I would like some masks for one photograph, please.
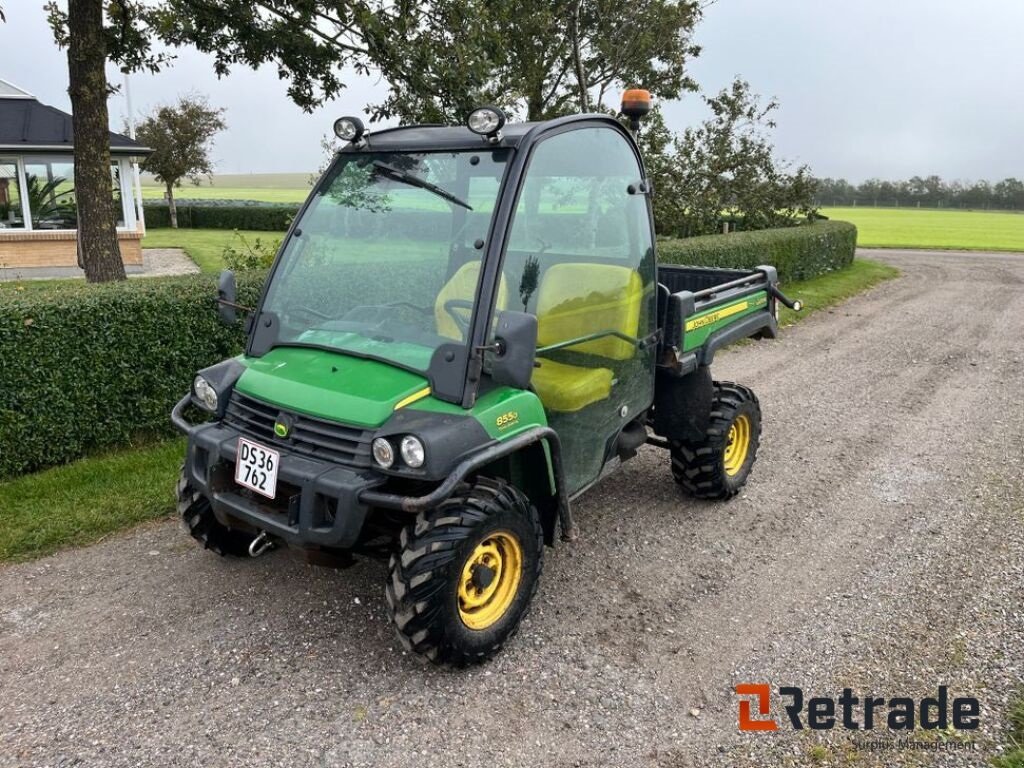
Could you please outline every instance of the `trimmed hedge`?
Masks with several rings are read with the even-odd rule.
[[[286,231],[299,209],[298,204],[247,204],[240,201],[235,204],[206,205],[183,203],[177,205],[178,224],[180,228],[232,229],[266,231]],[[144,211],[146,225],[153,228],[170,227],[169,207],[165,204],[145,204]]]
[[[23,291],[11,285],[0,287],[0,478],[70,461],[95,450],[129,444],[141,437],[170,433],[169,414],[174,403],[187,391],[195,371],[239,352],[243,342],[242,325],[228,330],[218,322],[215,299],[215,279],[209,275],[174,278],[155,278],[95,286],[78,283],[33,284]],[[831,221],[784,229],[659,241],[659,256],[662,262],[738,268],[774,263],[783,281],[801,280],[848,265],[853,260],[857,229],[848,223]],[[368,281],[380,280],[380,265],[368,263],[335,278],[323,264],[295,277],[292,287],[312,306],[337,299],[338,291],[359,293]],[[439,290],[417,262],[391,268],[388,276],[410,295]],[[263,281],[262,272],[239,276],[240,304],[254,304]]]
[[[241,327],[229,329],[218,323],[215,278],[205,276],[181,278],[155,278],[102,285],[71,284],[33,285],[22,291],[7,286],[0,293],[0,478],[72,460],[99,449],[128,444],[139,438],[172,432],[168,417],[173,404],[187,391],[195,371],[239,352],[244,341]],[[254,302],[262,282],[262,275],[239,277],[240,303]]]
[[[824,221],[794,227],[677,239],[658,239],[658,259],[663,263],[730,268],[753,268],[762,264],[774,265],[778,271],[780,280],[786,282],[806,279],[847,266],[852,262],[855,254],[857,232],[854,224],[838,221]]]

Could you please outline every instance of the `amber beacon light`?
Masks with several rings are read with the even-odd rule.
[[[630,89],[623,92],[621,111],[629,120],[630,130],[636,133],[639,129],[641,119],[651,111],[651,97],[650,92],[644,89]]]

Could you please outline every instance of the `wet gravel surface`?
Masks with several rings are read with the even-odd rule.
[[[227,561],[195,549],[173,520],[149,525],[88,548],[0,570],[0,766],[496,766],[984,765],[999,750],[1007,701],[1024,676],[1024,255],[888,252],[872,255],[901,267],[904,276],[786,331],[780,340],[749,345],[719,356],[715,376],[745,382],[758,392],[765,414],[764,441],[747,492],[727,505],[685,499],[672,482],[665,453],[650,447],[575,505],[582,538],[548,552],[540,593],[518,637],[497,660],[480,668],[455,673],[423,665],[401,650],[383,611],[384,564],[369,561],[343,572],[309,568],[278,552],[255,561]],[[734,685],[745,682],[802,686],[807,695],[836,696],[846,687],[880,696],[927,696],[941,684],[981,700],[981,728],[967,739],[917,732],[915,748],[896,745],[888,731],[739,733]]]

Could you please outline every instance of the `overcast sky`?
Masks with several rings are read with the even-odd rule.
[[[780,99],[776,144],[781,157],[809,164],[818,176],[842,176],[856,182],[872,176],[896,178],[935,173],[951,179],[1024,177],[1024,2],[1014,0],[862,0],[841,3],[816,0],[719,0],[708,8],[696,36],[705,50],[690,66],[695,79],[709,92],[725,87],[737,73],[750,81],[757,92]],[[255,72],[242,68],[218,81],[208,57],[185,49],[170,68],[156,75],[132,75],[131,88],[136,113],[195,89],[209,96],[214,104],[225,108],[229,130],[219,137],[214,153],[219,173],[309,171],[320,163],[319,141],[337,115],[358,113],[385,90],[379,82],[353,76],[341,99],[309,115],[292,105],[272,67]],[[8,22],[0,27],[0,76],[37,96],[41,101],[68,110],[66,59],[53,43],[40,0],[3,0]],[[699,99],[693,95],[664,107],[670,123],[679,129],[706,116]],[[111,98],[111,123],[120,127],[126,111],[124,94]]]

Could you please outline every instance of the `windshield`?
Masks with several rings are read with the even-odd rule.
[[[280,325],[275,345],[300,344],[322,346],[378,359],[425,372],[435,349],[444,343],[465,342],[474,306],[484,245],[510,150],[504,149],[473,151],[418,153],[342,153],[297,223],[269,287],[263,311],[276,314]]]

